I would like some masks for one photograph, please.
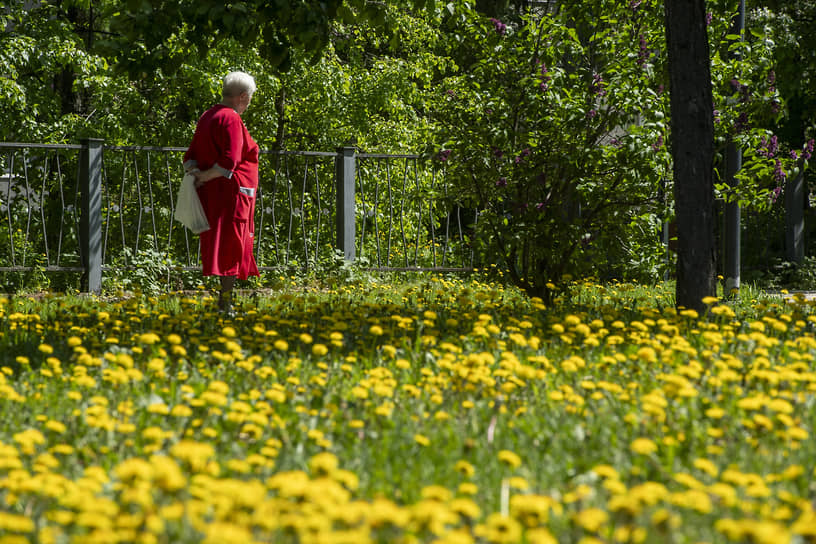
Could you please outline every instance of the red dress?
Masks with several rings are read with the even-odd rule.
[[[215,166],[223,171],[223,176],[211,180],[197,190],[211,229],[200,234],[202,272],[203,276],[236,276],[241,279],[259,275],[253,252],[255,203],[258,185],[258,165],[259,147],[251,137],[238,113],[230,107],[218,104],[206,111],[199,120],[191,143],[184,156],[185,167],[194,166],[203,171]]]

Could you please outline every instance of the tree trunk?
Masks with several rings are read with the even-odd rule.
[[[716,294],[715,227],[713,184],[713,161],[714,149],[713,126],[713,103],[705,4],[704,0],[665,0],[665,22],[669,67],[671,118],[671,147],[673,162],[675,206],[677,230],[677,266],[676,303],[678,307],[692,308],[700,311],[706,308],[701,299]]]

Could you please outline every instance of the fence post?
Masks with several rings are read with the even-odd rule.
[[[83,266],[85,270],[82,279],[82,291],[101,293],[102,281],[102,215],[101,211],[102,191],[101,181],[103,140],[93,138],[81,139],[82,148],[80,153],[79,180],[81,194],[80,227],[80,246]]]
[[[741,288],[741,208],[739,202],[731,201],[725,203],[724,215],[725,219],[724,238],[724,289],[723,293],[725,298],[734,298]],[[736,175],[742,169],[742,151],[730,138],[726,150],[726,180],[730,187],[737,187]]]
[[[804,209],[805,195],[804,172],[800,171],[796,177],[787,179],[785,189],[786,245],[786,261],[802,264],[804,260]]]
[[[739,202],[735,201],[725,202],[724,257],[724,282],[723,293],[725,298],[735,298],[741,287],[741,208]],[[743,155],[741,150],[733,139],[729,137],[726,152],[726,181],[730,187],[737,187],[736,175],[742,168]],[[740,0],[737,13],[732,22],[731,33],[740,36],[739,40],[744,42],[745,26],[745,0]],[[731,56],[736,62],[741,58],[741,53],[735,52]]]
[[[343,254],[346,261],[352,262],[355,258],[355,191],[356,169],[356,149],[352,147],[338,147],[337,152],[336,168],[337,242],[337,247]]]

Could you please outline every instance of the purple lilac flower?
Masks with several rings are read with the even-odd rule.
[[[652,144],[652,150],[657,151],[663,146],[664,140],[662,135],[658,135],[657,141]]]
[[[739,114],[739,115],[735,123],[735,130],[739,133],[743,132],[749,128],[750,128],[750,125],[747,113],[743,112]]]
[[[538,202],[535,207],[537,211],[542,211],[545,209],[546,205],[546,203],[544,202]]]
[[[709,13],[706,13],[706,26],[710,26],[711,23],[713,19],[713,15],[711,12],[707,12]]]
[[[490,21],[493,25],[495,30],[500,36],[504,36],[506,33],[506,25],[498,19],[494,18],[490,18]]]
[[[786,174],[784,171],[780,160],[776,158],[774,173],[774,179],[778,182],[782,182],[786,179]]]
[[[776,186],[772,191],[770,195],[770,201],[772,204],[775,203],[782,192],[782,187],[780,186]]]
[[[735,92],[739,90],[741,86],[741,84],[737,78],[732,78],[729,83],[730,83],[733,92]]]
[[[803,147],[802,158],[807,161],[811,158],[814,148],[814,139],[810,139]]]
[[[607,93],[604,87],[604,81],[602,75],[594,72],[593,77],[593,81],[590,87],[590,92],[598,96],[603,96]]]
[[[641,34],[639,37],[639,48],[637,64],[641,67],[644,66],[649,55],[646,41],[645,36]]]
[[[750,89],[748,85],[741,84],[739,88],[740,96],[740,100],[742,103],[746,103],[750,102]]]
[[[757,151],[757,155],[758,154],[766,158],[773,158],[778,151],[778,140],[777,136],[773,135],[770,140],[766,140],[765,137],[761,137],[760,146]]]
[[[441,161],[447,161],[452,151],[453,150],[447,149],[443,149],[445,150],[441,150],[438,154],[438,159]]]
[[[493,147],[492,151],[494,156],[494,157],[499,158],[503,157],[504,153],[501,149],[497,147]]]
[[[798,160],[799,156],[797,152],[798,151],[792,150],[790,152],[790,156],[794,161]]]
[[[779,113],[781,108],[779,101],[778,101],[774,99],[771,103],[771,112],[775,114]]]
[[[636,11],[639,6],[641,5],[642,1],[643,0],[631,0],[630,3],[630,9],[633,9],[631,10]]]
[[[507,183],[507,181],[506,177],[501,177],[495,182],[496,186],[501,187],[506,187]]]
[[[719,110],[716,110],[716,108],[713,112],[714,119],[714,123],[720,123],[721,121],[720,114]]]
[[[551,79],[548,73],[548,69],[545,63],[541,61],[540,66],[540,71],[542,79],[539,86],[542,91],[547,90],[549,86],[548,84]]]
[[[446,94],[451,97],[456,97],[456,91],[452,89],[450,89],[446,91]]]
[[[524,148],[520,153],[515,159],[515,163],[518,164],[524,161],[525,157],[527,157],[531,152],[529,148]]]
[[[585,115],[586,118],[589,119],[596,117],[598,112],[594,109],[590,109]]]

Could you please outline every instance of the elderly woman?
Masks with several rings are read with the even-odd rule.
[[[243,279],[259,275],[253,252],[255,199],[258,185],[258,167],[259,147],[251,137],[241,118],[248,106],[256,87],[254,79],[244,72],[231,72],[223,80],[222,101],[204,112],[199,120],[191,143],[184,156],[184,169],[195,176],[200,199],[211,228],[200,235],[202,270],[204,276],[220,276],[220,293],[218,305],[221,311],[232,312],[232,292],[236,277]]]

